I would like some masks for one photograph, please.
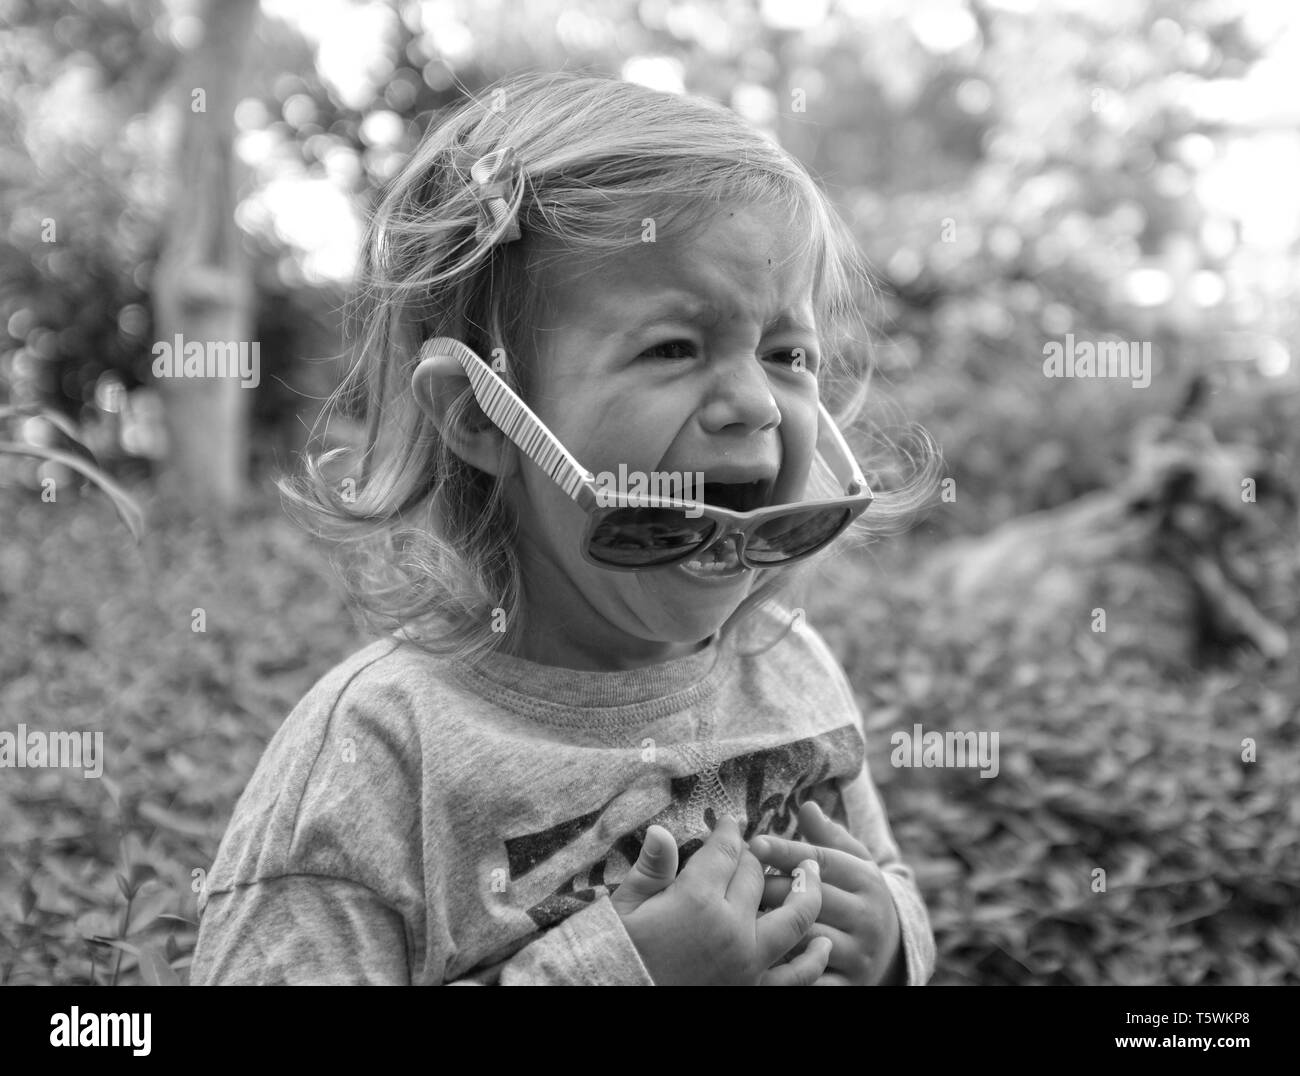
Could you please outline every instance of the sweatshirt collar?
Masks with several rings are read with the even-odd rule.
[[[732,647],[722,645],[715,634],[704,648],[688,655],[635,669],[608,672],[570,669],[541,664],[500,652],[474,662],[453,662],[453,671],[466,686],[515,710],[562,723],[584,724],[597,715],[581,712],[631,707],[639,718],[654,716],[646,710],[673,712],[713,694],[729,663]],[[565,721],[565,713],[574,719]]]

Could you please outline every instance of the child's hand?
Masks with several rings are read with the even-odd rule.
[[[770,913],[757,915],[764,892],[763,868],[746,846],[735,820],[726,815],[677,876],[677,844],[666,828],[650,826],[637,861],[610,898],[656,985],[809,985],[824,973],[832,946],[819,939],[810,940],[803,953],[786,965],[769,967],[805,939],[821,908],[822,890],[815,862],[792,862],[791,869],[802,866],[804,885],[795,888],[787,878],[786,895]]]
[[[799,832],[807,838],[808,844],[767,835],[752,839],[750,848],[759,861],[787,873],[806,859],[813,858],[821,865],[823,899],[817,923],[808,934],[809,938],[829,938],[832,946],[827,973],[817,980],[815,985],[874,985],[903,979],[904,971],[901,948],[901,929],[896,908],[881,871],[867,848],[842,826],[826,817],[817,804],[808,800],[799,811]],[[792,885],[790,877],[767,877],[763,907],[773,906],[785,898]]]

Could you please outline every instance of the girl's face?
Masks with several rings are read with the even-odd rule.
[[[733,494],[712,485],[756,483],[761,505],[800,500],[815,452],[818,417],[818,343],[813,316],[811,266],[789,258],[799,239],[788,218],[768,208],[725,209],[694,239],[640,244],[593,269],[579,264],[551,277],[546,314],[538,327],[538,357],[529,404],[579,462],[591,472],[701,472],[712,502]],[[756,584],[756,572],[729,568],[730,540],[714,548],[725,555],[712,566],[679,565],[637,572],[609,571],[588,563],[580,553],[587,516],[538,467],[527,461],[511,480],[510,495],[519,518],[518,547],[524,578],[524,624],[512,641],[519,656],[566,667],[621,670],[692,653],[719,629]]]

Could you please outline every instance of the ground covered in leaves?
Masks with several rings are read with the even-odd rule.
[[[809,601],[809,622],[822,631],[848,670],[866,717],[870,763],[904,854],[917,870],[939,943],[937,983],[1300,984],[1300,799],[1294,794],[1300,767],[1300,662],[1269,667],[1245,654],[1235,664],[1175,681],[1135,667],[1098,667],[1074,658],[1030,664],[993,637],[961,648],[943,643],[927,595],[906,581],[916,543],[906,537],[867,555],[839,556],[827,566]],[[314,680],[363,642],[323,563],[268,498],[220,531],[154,514],[146,540],[136,547],[101,496],[43,505],[31,494],[0,490],[5,545],[0,556],[0,729],[103,730],[107,763],[101,780],[57,769],[0,770],[0,983],[185,982],[195,936],[195,897],[233,806],[274,729]],[[998,732],[1000,773],[983,780],[977,770],[892,767],[891,735],[923,729]],[[1245,739],[1256,743],[1255,762],[1242,761]]]

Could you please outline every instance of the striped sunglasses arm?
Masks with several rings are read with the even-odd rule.
[[[468,346],[450,337],[438,337],[428,341],[421,347],[421,358],[444,355],[455,358],[467,374],[475,396],[486,415],[519,449],[551,477],[572,500],[584,502],[595,477],[577,461],[509,386]]]
[[[864,494],[872,496],[865,479],[842,433],[824,404],[819,403],[819,423],[817,449],[819,454],[850,495]]]

